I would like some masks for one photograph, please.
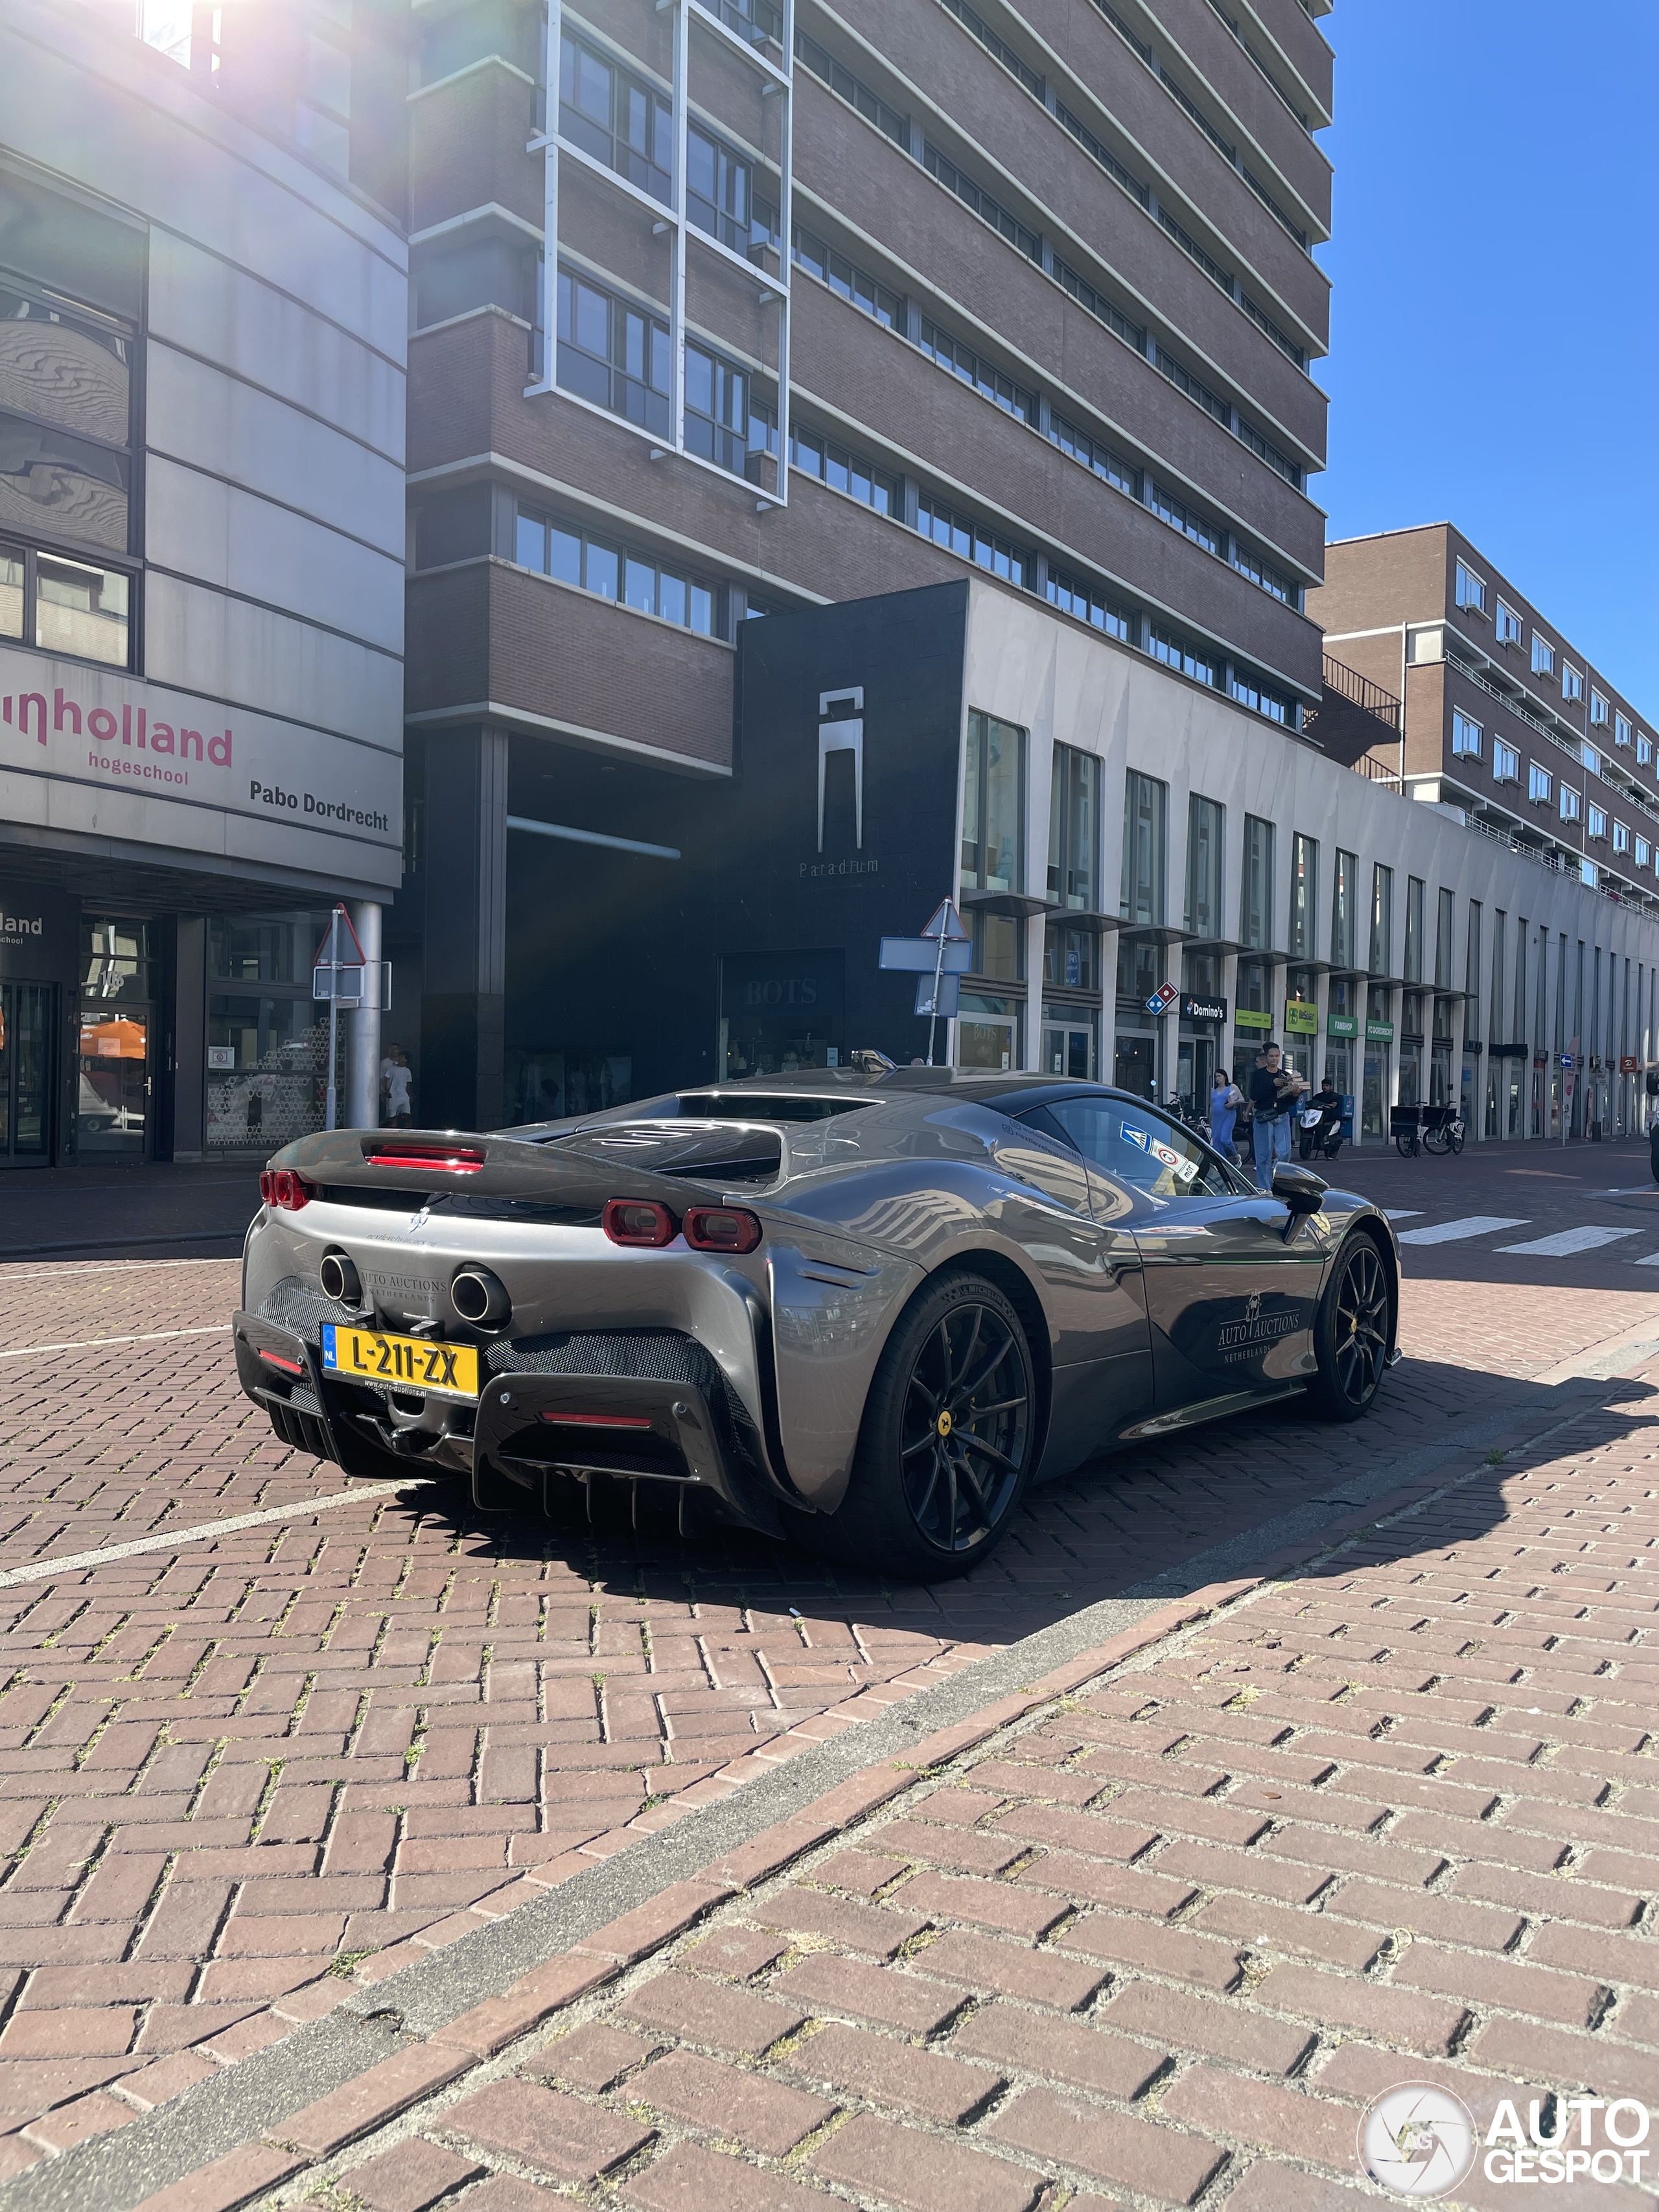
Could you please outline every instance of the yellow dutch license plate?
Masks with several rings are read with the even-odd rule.
[[[328,1324],[321,1331],[324,1371],[352,1379],[383,1382],[409,1389],[475,1401],[479,1395],[478,1354],[476,1347]]]

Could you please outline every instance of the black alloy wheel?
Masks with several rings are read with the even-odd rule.
[[[900,1464],[905,1502],[915,1525],[928,1540],[950,1553],[976,1549],[1000,1522],[1023,1469],[1030,1411],[1030,1373],[1017,1320],[983,1303],[963,1303],[941,1318],[922,1343],[912,1364],[901,1421]]]
[[[839,1556],[873,1570],[930,1580],[963,1574],[988,1557],[1012,1519],[1036,1455],[1039,1425],[1034,1364],[1024,1328],[1009,1299],[986,1279],[967,1273],[948,1276],[923,1292],[894,1328],[872,1385],[847,1498],[830,1521],[804,1533]]]
[[[1362,1231],[1353,1235],[1340,1253],[1315,1322],[1315,1347],[1319,1371],[1309,1389],[1316,1410],[1331,1420],[1352,1422],[1369,1411],[1382,1380],[1395,1334],[1395,1291],[1389,1271],[1375,1240]]]

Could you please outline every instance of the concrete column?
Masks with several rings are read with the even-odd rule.
[[[366,963],[364,1004],[347,1015],[347,1072],[344,1110],[345,1126],[360,1128],[376,1128],[380,1120],[379,1067],[381,1055],[382,1012],[380,1002],[381,980],[382,907],[375,901],[353,901],[348,909]]]

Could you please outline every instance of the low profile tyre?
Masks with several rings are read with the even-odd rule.
[[[1389,1270],[1375,1240],[1363,1231],[1355,1232],[1340,1251],[1316,1315],[1313,1334],[1318,1371],[1308,1388],[1314,1411],[1322,1418],[1337,1423],[1358,1420],[1370,1410],[1382,1382],[1395,1329],[1395,1293]]]
[[[1034,1363],[1023,1325],[1011,1303],[994,1285],[974,1274],[953,1274],[924,1293],[896,1327],[879,1364],[867,1401],[848,1492],[841,1509],[817,1532],[838,1557],[885,1574],[928,1581],[963,1574],[989,1556],[1016,1511],[1034,1460],[1038,1426]]]

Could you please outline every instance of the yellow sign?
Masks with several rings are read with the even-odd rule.
[[[477,1351],[475,1347],[327,1324],[321,1332],[324,1371],[360,1381],[388,1382],[411,1390],[475,1401],[479,1392]]]

